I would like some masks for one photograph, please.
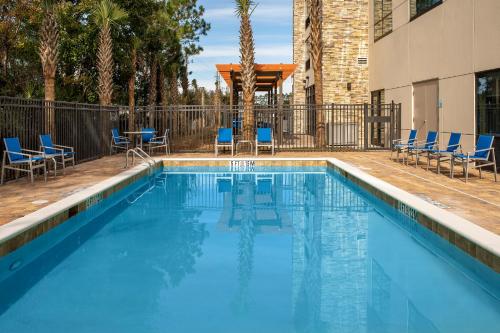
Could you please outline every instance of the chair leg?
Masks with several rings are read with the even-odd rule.
[[[465,181],[467,184],[468,179],[469,167],[469,159],[466,160],[465,175]]]
[[[44,160],[43,165],[44,177],[44,181],[47,182],[47,169],[46,160]]]
[[[495,151],[493,148],[492,153],[493,163],[494,173],[494,177],[496,183],[497,181],[497,167],[496,162]]]
[[[34,174],[32,165],[30,163],[30,174],[31,182],[33,185],[34,181]]]
[[[454,173],[453,175],[454,171],[454,159],[453,155],[450,159],[450,178],[453,179]]]
[[[65,174],[65,159],[63,155],[62,159],[63,173],[64,176]]]
[[[5,168],[3,163],[2,165],[1,176],[0,181],[0,185],[3,185],[5,176]]]

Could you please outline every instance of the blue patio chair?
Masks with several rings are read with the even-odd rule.
[[[465,182],[469,181],[468,180],[469,168],[475,168],[479,169],[480,178],[482,178],[481,168],[488,166],[493,166],[495,182],[497,182],[497,169],[496,165],[495,152],[493,146],[494,136],[488,135],[480,135],[477,142],[475,150],[473,152],[461,153],[456,153],[452,155],[451,168],[451,176],[453,179],[454,173],[454,167],[455,161],[461,162],[464,175],[465,173]],[[490,161],[490,156],[492,157],[492,161]],[[474,165],[470,164],[474,162]]]
[[[164,135],[159,137],[155,136],[149,141],[149,154],[151,155],[152,151],[155,149],[161,148],[165,148],[165,154],[168,155],[170,154],[170,145],[169,138],[168,133],[169,135],[169,131],[167,128],[164,133]]]
[[[48,158],[52,159],[54,162],[54,168],[56,174],[57,167],[57,163],[62,165],[63,169],[63,175],[65,172],[65,168],[66,162],[71,161],[74,169],[75,165],[75,153],[73,147],[64,146],[60,145],[53,144],[50,134],[39,135],[40,145],[40,149],[44,154]]]
[[[271,149],[272,155],[274,155],[275,151],[274,141],[273,136],[273,132],[271,128],[257,128],[256,143],[255,142],[256,155],[257,157],[258,153],[259,147],[270,147]]]
[[[414,141],[414,145],[406,147],[407,154],[406,165],[410,164],[409,163],[410,156],[415,156],[415,167],[417,167],[419,161],[419,157],[420,153],[426,153],[431,150],[436,150],[438,143],[438,131],[428,131],[427,137],[425,141]]]
[[[407,148],[414,145],[415,142],[417,137],[417,131],[416,129],[412,129],[409,134],[408,140],[401,139],[393,140],[392,144],[391,155],[391,160],[393,155],[393,154],[396,150],[397,154],[397,160],[399,163],[399,154],[401,153]],[[403,163],[404,161],[404,155],[403,157]]]
[[[215,156],[217,156],[218,155],[219,147],[223,148],[230,147],[231,149],[231,156],[235,155],[234,154],[234,139],[233,135],[232,130],[231,128],[219,128],[218,131],[218,135],[216,136],[215,143]]]
[[[113,152],[113,148],[117,151],[120,149],[124,150],[125,152],[128,151],[129,146],[131,142],[128,138],[124,136],[120,136],[119,132],[117,128],[113,128],[111,131],[112,133],[112,137],[110,149],[110,156]]]
[[[451,163],[452,155],[461,147],[460,143],[462,135],[462,133],[451,132],[448,144],[445,150],[434,149],[428,151],[427,160],[427,172],[430,166],[431,160],[435,159],[437,162],[437,173],[440,174],[440,166],[442,161],[450,161]],[[450,177],[451,175],[451,166],[450,168]]]
[[[3,138],[5,148],[3,156],[0,184],[3,184],[5,176],[5,169],[16,170],[16,179],[19,172],[26,172],[30,174],[32,184],[34,181],[34,171],[43,168],[45,182],[47,180],[46,167],[46,161],[42,152],[25,149],[22,149],[20,143],[19,138],[16,137],[12,138]]]
[[[141,138],[143,144],[149,144],[151,140],[155,137],[156,130],[153,128],[142,128],[141,132],[142,132]]]

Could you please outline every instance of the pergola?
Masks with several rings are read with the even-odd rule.
[[[276,105],[283,100],[283,83],[296,69],[297,65],[293,64],[256,64],[255,69],[257,80],[256,91],[264,92],[268,92],[268,105]],[[239,64],[217,64],[216,67],[218,71],[226,83],[230,90],[230,106],[238,105],[238,99],[239,93],[242,89],[241,74],[241,68]]]

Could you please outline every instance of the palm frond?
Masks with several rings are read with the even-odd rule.
[[[250,0],[235,0],[236,6],[236,11],[235,9],[236,14],[238,17],[247,16],[251,16],[258,4],[254,2],[256,1]]]
[[[113,24],[119,21],[128,17],[128,13],[119,6],[110,0],[100,0],[97,4],[94,10],[94,20],[97,25],[102,26],[108,24]]]

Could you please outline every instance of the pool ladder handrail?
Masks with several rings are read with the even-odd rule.
[[[136,147],[128,150],[126,156],[126,161],[125,168],[128,168],[129,162],[129,156],[131,152],[132,154],[132,167],[135,163],[135,156],[137,156],[141,159],[146,163],[148,164],[148,168],[150,169],[154,167],[156,163],[156,161],[148,154],[142,149],[140,147]]]

